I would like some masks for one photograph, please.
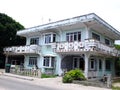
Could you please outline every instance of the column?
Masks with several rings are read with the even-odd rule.
[[[97,74],[96,72],[97,76],[96,74],[97,78],[99,75],[99,61],[100,59],[98,57],[97,62]]]
[[[86,39],[90,38],[89,35],[89,29],[86,25]]]
[[[49,62],[49,67],[51,67],[51,64],[52,60],[51,62],[52,58],[51,56]]]
[[[115,58],[113,58],[111,67],[112,71],[112,75],[114,78],[115,74]]]
[[[104,76],[105,73],[105,57],[102,61],[102,72]]]
[[[6,55],[5,65],[6,64],[8,63],[8,55]]]
[[[60,77],[62,75],[62,71],[61,67],[62,57],[60,54],[58,57],[57,55],[57,64],[56,68],[56,72]]]
[[[88,53],[83,54],[85,55],[85,59],[84,57],[85,63],[85,69],[84,74],[85,72],[85,77],[88,78],[88,71],[89,65],[88,67],[89,59],[90,54]]]

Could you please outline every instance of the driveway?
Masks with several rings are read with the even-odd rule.
[[[64,90],[112,90],[110,89],[102,88],[90,86],[86,86],[74,84],[66,84],[62,83],[62,77],[50,78],[43,78],[45,79],[38,78],[28,77],[27,79],[23,79],[27,77],[22,76],[24,77],[22,77],[18,75],[15,75],[17,76],[10,74],[12,75],[6,75],[8,76],[0,75],[2,76],[0,77],[5,76],[3,77],[11,80],[15,80],[21,82],[29,83],[33,85],[41,86],[51,88],[53,88],[57,90],[57,89]],[[32,79],[34,80],[31,80]]]

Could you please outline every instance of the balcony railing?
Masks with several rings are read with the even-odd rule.
[[[61,52],[65,53],[69,52],[67,53],[72,52],[86,52],[90,51],[91,52],[95,52],[101,54],[105,54],[114,56],[118,56],[119,52],[116,48],[115,50],[115,47],[111,47],[107,45],[102,43],[99,41],[92,39],[88,39],[83,42],[73,41],[75,42],[62,42],[56,43],[56,46],[55,51],[59,53],[63,53]],[[55,48],[55,45],[54,46]]]
[[[4,53],[7,54],[39,54],[40,53],[40,49],[41,49],[39,45],[28,45],[24,46],[16,46],[4,48]]]

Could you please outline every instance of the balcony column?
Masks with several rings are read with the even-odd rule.
[[[90,28],[86,27],[86,39],[90,38],[89,35],[89,29]]]
[[[86,53],[84,54],[85,58],[84,56],[85,64],[85,68],[84,73],[86,78],[88,78],[88,72],[89,64],[88,65],[89,61],[90,54],[88,53]]]

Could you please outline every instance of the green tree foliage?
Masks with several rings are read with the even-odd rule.
[[[120,45],[114,44],[116,45],[114,45],[116,49],[120,50]]]
[[[2,47],[4,47],[16,45],[21,45],[25,44],[25,39],[18,36],[16,36],[16,32],[19,30],[24,29],[24,27],[20,24],[14,20],[10,17],[4,14],[0,13],[0,42],[3,42],[1,43],[0,43],[0,47],[4,48]]]
[[[24,45],[25,43],[25,38],[18,36],[16,34],[17,31],[20,30],[24,29],[24,26],[23,26],[19,23],[14,20],[10,17],[5,14],[1,13],[0,14],[0,62],[2,58],[2,62],[5,57],[3,54],[3,48],[6,47],[20,45]]]

